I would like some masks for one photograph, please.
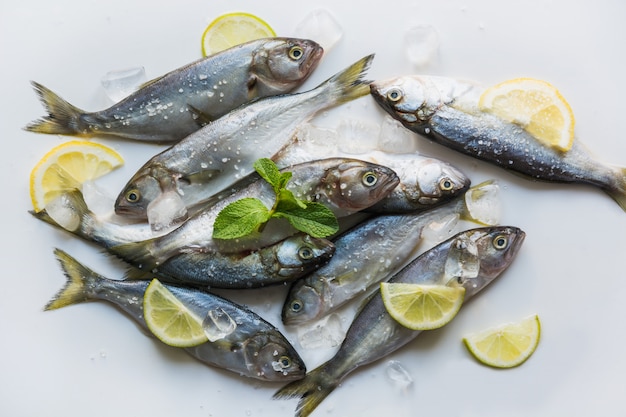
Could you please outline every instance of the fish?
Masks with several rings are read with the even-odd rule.
[[[292,381],[303,377],[306,371],[306,365],[294,348],[277,328],[250,310],[221,297],[198,289],[181,287],[164,284],[183,304],[200,317],[209,318],[211,312],[217,312],[229,318],[234,325],[230,328],[230,332],[194,347],[182,348],[191,356],[207,365],[231,371],[240,375],[264,381]],[[104,301],[112,304],[131,317],[146,334],[151,335],[143,317],[143,298],[150,281],[128,281],[108,279],[91,270],[60,249],[55,249],[55,254],[67,279],[65,286],[45,305],[45,310],[54,310],[67,306],[88,301]]]
[[[74,190],[61,196],[62,201],[52,213],[47,208],[39,212],[30,212],[37,218],[105,248],[109,253],[117,256],[137,267],[129,270],[126,275],[127,280],[151,280],[155,275],[165,282],[215,288],[243,289],[260,287],[292,281],[311,272],[331,258],[335,249],[334,244],[326,239],[314,238],[302,233],[297,233],[272,244],[259,249],[226,254],[215,251],[205,251],[188,249],[169,257],[161,262],[152,263],[148,260],[134,261],[126,256],[123,248],[137,243],[133,239],[142,237],[149,233],[149,228],[133,225],[120,225],[103,221],[88,209],[80,191]]]
[[[453,286],[463,286],[465,290],[465,303],[497,278],[514,260],[526,235],[520,228],[505,226],[492,227],[471,229],[458,234],[422,254],[391,278],[388,282],[430,284],[439,284]],[[378,290],[362,308],[350,326],[342,344],[333,358],[311,371],[302,379],[288,383],[273,395],[277,399],[300,398],[294,415],[298,417],[306,417],[353,371],[360,367],[385,357],[416,338],[421,332],[408,329],[399,324],[388,314]],[[470,265],[463,266],[459,263],[460,259],[467,260]],[[474,272],[466,271],[465,267]]]
[[[362,80],[374,57],[370,54],[328,79],[317,87],[305,92],[263,98],[242,106],[209,124],[147,161],[133,176],[124,187],[115,201],[115,210],[118,215],[140,220],[148,220],[149,206],[165,194],[177,194],[190,215],[193,206],[199,206],[208,198],[249,174],[254,172],[253,165],[256,160],[265,157],[271,157],[292,140],[292,136],[298,125],[313,117],[319,111],[350,101],[368,94],[368,82]],[[181,214],[181,219],[189,217]]]
[[[67,135],[87,137],[104,135],[134,140],[159,143],[177,142],[200,128],[209,121],[214,120],[245,103],[257,98],[287,93],[302,85],[317,66],[323,56],[323,48],[312,40],[292,38],[266,38],[245,43],[193,62],[146,83],[126,98],[106,109],[95,112],[86,112],[72,105],[36,81],[32,84],[48,114],[26,126],[25,130],[38,133]]]
[[[335,254],[328,262],[309,274],[295,281],[290,288],[282,309],[282,320],[285,325],[293,326],[308,323],[322,318],[353,300],[370,294],[377,284],[391,277],[414,257],[423,240],[422,231],[434,224],[443,223],[445,228],[450,229],[461,219],[478,223],[483,223],[475,218],[462,194],[447,204],[425,211],[419,211],[408,214],[384,214],[369,218],[333,239]],[[492,183],[484,183],[471,188],[474,193],[489,192]]]
[[[383,109],[409,129],[437,143],[464,154],[487,162],[531,179],[546,182],[587,184],[601,189],[616,201],[622,209],[626,211],[626,168],[605,164],[595,159],[579,140],[575,139],[571,149],[563,152],[544,145],[519,125],[505,121],[494,115],[478,109],[478,101],[484,89],[475,83],[434,76],[404,76],[385,80],[374,81],[370,86],[372,97]]]

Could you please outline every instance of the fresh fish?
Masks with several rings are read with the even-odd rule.
[[[127,225],[123,226],[103,221],[87,208],[80,191],[76,190],[62,195],[62,203],[58,204],[53,212],[46,210],[31,213],[40,219],[89,241],[96,243],[135,266],[139,270],[131,269],[126,276],[130,279],[152,279],[156,274],[163,282],[181,283],[214,288],[253,288],[292,281],[307,274],[328,260],[334,253],[334,244],[326,239],[317,239],[301,233],[290,236],[258,250],[224,254],[216,251],[202,250],[193,247],[181,248],[179,252],[158,263],[150,260],[135,260],[125,253],[130,249],[142,245],[132,240],[146,235],[150,231],[148,226]]]
[[[231,326],[221,334],[214,334],[211,340],[197,346],[183,349],[191,356],[208,365],[228,370],[244,376],[267,381],[286,381],[297,380],[305,375],[305,365],[299,355],[278,329],[250,310],[215,295],[196,289],[165,285],[181,302],[199,316],[210,320],[210,312],[215,312],[230,319]],[[87,301],[106,301],[116,306],[132,318],[146,333],[150,334],[143,317],[143,295],[150,281],[124,281],[107,279],[82,265],[63,251],[56,249],[55,253],[67,278],[66,284],[60,291],[46,306],[47,311]]]
[[[510,227],[491,227],[474,229],[460,233],[421,255],[392,277],[389,282],[399,282],[429,284],[460,285],[466,288],[465,301],[470,299],[502,273],[513,261],[525,237],[525,233],[518,228]],[[376,292],[360,311],[348,330],[345,339],[336,355],[327,362],[307,374],[304,379],[289,383],[275,394],[274,398],[300,398],[295,415],[299,417],[308,416],[340,383],[347,375],[359,367],[383,358],[413,340],[421,332],[411,330],[400,325],[387,313],[379,292]],[[473,261],[471,266],[476,269],[474,274],[463,274],[464,266],[456,269],[459,256],[471,251]]]
[[[175,191],[186,207],[198,205],[211,196],[252,172],[254,162],[259,158],[272,156],[290,141],[297,126],[314,116],[319,111],[358,98],[368,93],[368,83],[361,79],[373,60],[373,54],[362,59],[324,82],[315,89],[302,93],[264,98],[243,106],[216,120],[148,161],[131,179],[117,198],[115,209],[118,214],[139,219],[147,219],[150,204],[166,193]]]
[[[380,281],[385,281],[413,258],[423,239],[422,233],[425,228],[438,223],[444,223],[445,229],[452,229],[459,219],[478,222],[473,216],[472,209],[466,204],[466,200],[460,194],[454,201],[429,211],[400,215],[382,215],[365,220],[333,240],[336,250],[330,261],[310,274],[294,282],[290,289],[282,310],[282,320],[285,325],[300,325],[311,321],[318,320],[336,310],[359,295],[366,296]],[[492,183],[484,183],[471,189],[474,193],[489,192]]]
[[[479,110],[477,102],[484,89],[474,84],[440,77],[406,76],[384,81],[378,81],[371,84],[371,94],[379,105],[406,127],[452,149],[518,173],[535,180],[565,183],[583,183],[601,188],[626,211],[626,168],[607,165],[597,161],[576,139],[570,151],[562,152],[542,144],[520,126],[505,121],[496,116]]]
[[[244,103],[256,98],[286,93],[300,86],[318,65],[324,50],[314,41],[289,38],[268,38],[249,42],[199,60],[168,73],[143,85],[140,89],[110,108],[96,112],[85,112],[73,106],[42,85],[33,81],[33,85],[49,115],[26,126],[26,130],[40,133],[82,136],[109,135],[130,139],[154,142],[176,142],[197,130],[208,121],[216,119]]]

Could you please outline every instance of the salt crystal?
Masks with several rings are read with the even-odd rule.
[[[439,42],[439,36],[437,31],[432,25],[419,25],[409,29],[405,34],[404,41],[406,56],[412,64],[418,67],[423,67],[433,63],[438,54]]]
[[[294,31],[294,36],[305,39],[309,39],[313,40],[322,46],[327,53],[343,36],[343,30],[335,18],[328,10],[322,9],[318,9],[309,13],[296,27]]]
[[[174,191],[169,191],[162,194],[148,205],[147,212],[148,220],[153,231],[157,232],[161,232],[174,226],[179,224],[180,220],[185,218],[187,214],[186,207],[180,195]]]
[[[147,80],[144,67],[136,67],[126,69],[107,72],[101,80],[101,83],[107,95],[113,103],[117,103],[138,89]]]

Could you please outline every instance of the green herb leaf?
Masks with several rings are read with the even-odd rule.
[[[254,164],[254,168],[259,175],[273,187],[274,191],[278,194],[279,189],[284,187],[285,180],[283,180],[282,176],[279,170],[273,161],[267,158],[262,158],[257,160]]]
[[[291,224],[295,228],[317,238],[327,237],[337,232],[339,228],[338,222],[333,212],[322,204],[314,202],[307,202],[297,201],[306,205],[305,209],[293,202],[284,202],[280,200],[272,216],[286,218]]]
[[[307,206],[305,201],[300,200],[295,197],[291,191],[283,188],[277,194],[277,202],[276,206],[282,205],[283,207],[280,211],[287,211],[290,209],[284,209],[289,205],[303,209],[306,209]]]
[[[259,200],[254,198],[245,198],[237,201],[230,204],[220,211],[214,223],[213,232],[213,238],[218,239],[233,239],[245,236],[256,230],[259,225],[268,221],[270,217],[269,209]]]

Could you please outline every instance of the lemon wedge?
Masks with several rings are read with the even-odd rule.
[[[479,109],[493,114],[507,121],[518,124],[539,141],[543,144],[562,151],[568,151],[573,144],[575,119],[571,107],[555,87],[545,81],[528,78],[519,78],[500,83],[484,91],[479,100]]]
[[[465,291],[465,287],[453,287],[441,285],[428,285],[401,283],[385,283],[380,284],[381,295],[387,312],[400,324],[412,330],[432,330],[443,326],[453,319],[459,310],[463,302]]]
[[[541,326],[538,315],[533,315],[518,322],[508,323],[481,331],[464,338],[463,341],[470,352],[478,361],[489,366],[500,368],[511,368],[520,365],[532,355],[536,349],[539,342]]]
[[[144,310],[144,319],[150,331],[160,340],[168,345],[176,347],[190,347],[199,345],[209,340],[204,331],[202,324],[202,320],[190,310],[170,291],[164,286],[157,279],[153,279],[147,288],[144,294],[143,306]]]
[[[36,165],[31,172],[30,179],[30,193],[33,206],[37,212],[42,210],[53,199],[64,192],[76,189],[81,189],[83,183],[98,178],[123,165],[124,160],[116,151],[101,144],[85,141],[72,141],[61,144],[49,151]]]
[[[252,14],[239,12],[223,14],[211,22],[205,30],[201,38],[202,52],[203,56],[207,56],[221,51],[242,43],[262,38],[276,36],[274,30],[262,19]]]

